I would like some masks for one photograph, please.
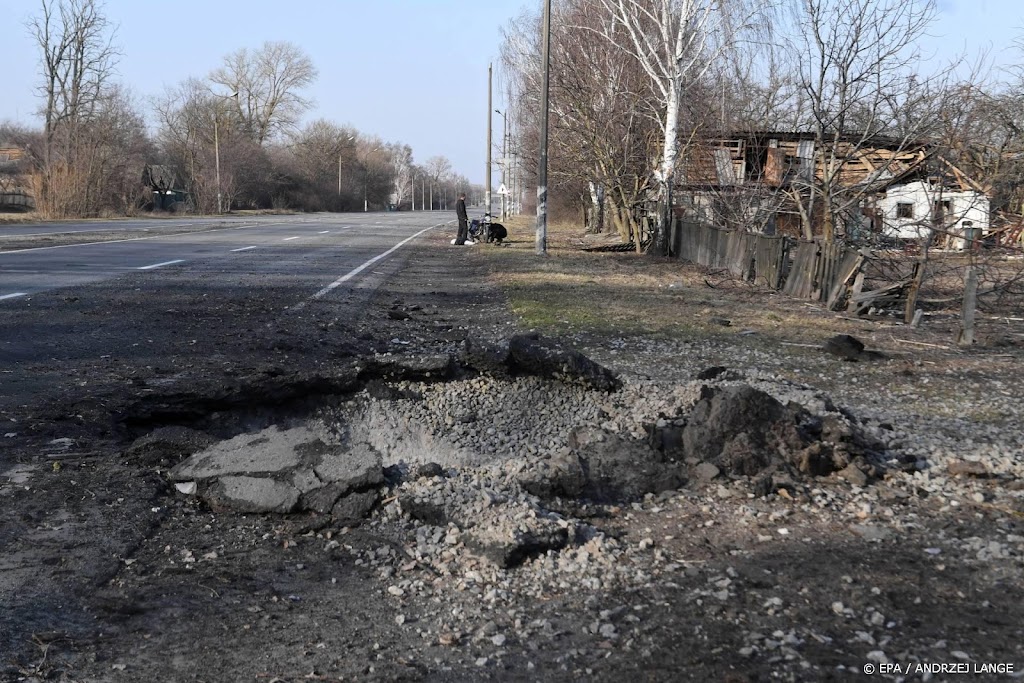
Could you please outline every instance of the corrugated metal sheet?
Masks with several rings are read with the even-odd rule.
[[[814,155],[815,145],[814,140],[800,140],[798,148],[799,170],[799,174],[802,179],[806,181],[811,181],[815,173],[815,168]]]

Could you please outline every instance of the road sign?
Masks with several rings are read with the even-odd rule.
[[[504,183],[502,183],[499,188],[497,192],[500,195],[508,195],[509,193]]]

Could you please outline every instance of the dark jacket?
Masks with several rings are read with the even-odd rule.
[[[456,204],[456,208],[457,218],[461,221],[468,221],[468,217],[467,212],[465,201],[463,198],[459,198]]]

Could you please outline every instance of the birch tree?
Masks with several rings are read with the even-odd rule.
[[[412,198],[413,186],[413,158],[411,146],[399,143],[395,143],[388,146],[394,171],[392,192],[393,202],[397,207],[401,207],[404,203]]]
[[[659,205],[652,247],[653,253],[664,254],[667,250],[667,234],[671,218],[672,187],[675,179],[680,148],[679,126],[682,100],[688,87],[697,83],[714,61],[727,47],[734,31],[743,27],[747,21],[735,21],[726,15],[726,9],[741,10],[736,16],[749,16],[749,9],[740,2],[732,3],[727,0],[598,0],[614,21],[612,26],[601,31],[602,36],[635,58],[649,79],[660,114],[660,151],[651,173],[657,188],[655,196]]]

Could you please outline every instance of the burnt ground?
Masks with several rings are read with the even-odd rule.
[[[183,456],[128,448],[133,441],[164,425],[189,426],[218,439],[303,417],[337,403],[376,379],[372,357],[455,350],[466,339],[503,337],[522,327],[500,290],[487,254],[448,246],[444,235],[431,235],[416,251],[399,252],[380,277],[353,289],[346,301],[291,310],[302,294],[251,281],[221,284],[217,295],[184,283],[155,293],[141,277],[136,286],[85,300],[58,293],[33,296],[28,310],[13,313],[3,327],[52,347],[53,359],[40,363],[7,358],[0,381],[0,680],[123,681],[300,681],[300,680],[865,680],[864,667],[1024,665],[1024,507],[1016,474],[994,471],[945,489],[895,473],[863,489],[834,478],[761,499],[733,486],[689,487],[627,504],[570,504],[571,513],[605,537],[636,577],[596,582],[584,568],[584,542],[572,561],[580,564],[578,583],[557,556],[498,573],[470,557],[460,557],[450,575],[408,554],[414,524],[400,515],[346,527],[316,515],[242,515],[175,494],[166,470]],[[614,368],[614,350],[631,357],[618,370],[656,376],[659,352],[678,354],[665,340],[709,339],[705,329],[661,329],[652,338],[591,327],[580,331],[560,318],[544,331],[585,347]],[[741,291],[717,292],[712,304],[699,281],[670,280],[692,302],[695,318],[777,311],[779,319],[805,314],[798,305]],[[881,369],[864,370],[859,390],[919,380],[935,362],[927,342],[887,350],[894,360]],[[1016,346],[987,351],[992,357],[963,370],[980,374],[964,392],[997,379],[1019,400],[1021,351]],[[689,346],[696,367],[727,362],[738,355],[758,365],[761,340],[711,337],[709,346]],[[783,355],[772,368],[841,393],[811,357]],[[1005,673],[913,674],[904,680],[1011,680]],[[813,335],[794,339],[793,353],[815,353]],[[824,319],[811,310],[808,330]]]

